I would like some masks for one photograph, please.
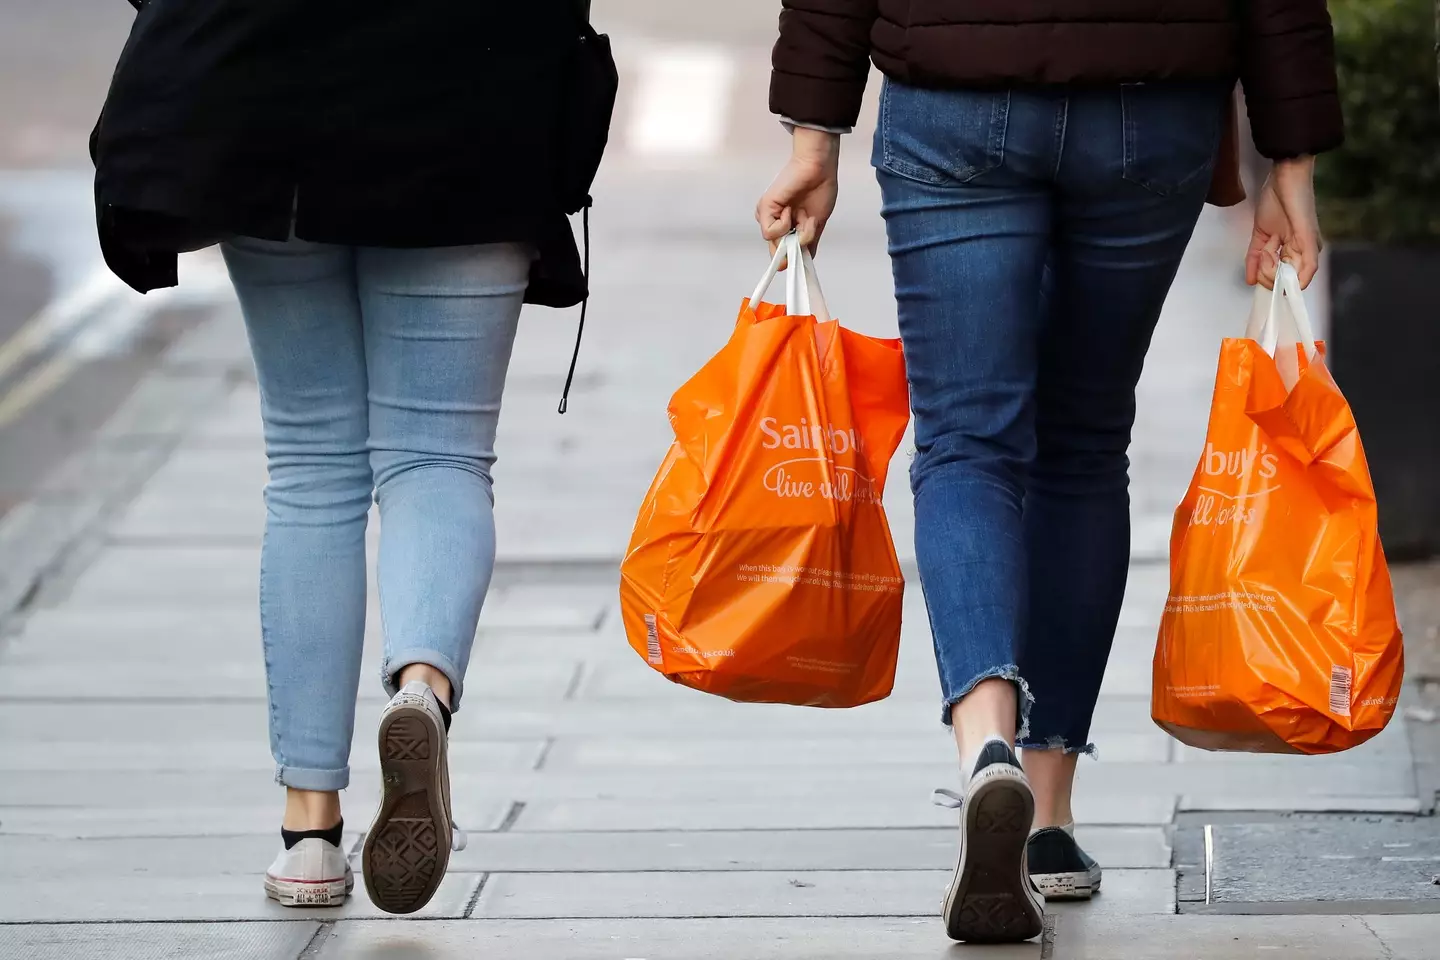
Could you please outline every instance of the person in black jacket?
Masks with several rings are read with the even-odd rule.
[[[388,912],[411,913],[430,900],[461,837],[451,822],[446,743],[495,557],[491,472],[501,395],[522,301],[564,306],[582,301],[586,282],[566,216],[584,205],[614,100],[614,67],[603,41],[589,29],[580,0],[501,3],[211,0],[133,0],[139,11],[91,142],[102,252],[115,272],[140,291],[176,283],[176,253],[220,242],[240,301],[255,361],[269,468],[259,593],[272,749],[286,794],[281,851],[264,879],[268,895],[290,906],[340,904],[354,884],[343,848],[339,791],[346,786],[366,618],[366,524],[372,500],[379,506],[379,604],[384,627],[383,685],[393,697],[381,716],[378,742],[385,793],[361,858],[371,900]]]
[[[1313,156],[1343,139],[1331,30],[1324,0],[1178,0],[1172,3],[1097,0],[783,0],[770,104],[794,129],[792,157],[756,206],[763,235],[773,243],[793,228],[808,245],[816,243],[836,203],[839,136],[855,123],[871,60],[886,74],[874,147],[915,417],[916,552],[940,671],[944,721],[953,725],[965,788],[959,860],[942,909],[949,935],[963,941],[1022,941],[1042,932],[1043,899],[1088,899],[1100,886],[1101,867],[1076,844],[1071,799],[1078,755],[1096,752],[1089,731],[1125,592],[1130,546],[1127,451],[1136,411],[1135,390],[1152,332],[1213,180],[1237,79],[1243,80],[1255,145],[1275,163],[1257,202],[1247,279],[1272,285],[1279,254],[1293,262],[1307,285],[1317,269],[1320,241],[1312,188]]]

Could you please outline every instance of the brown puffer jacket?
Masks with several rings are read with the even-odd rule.
[[[973,87],[1085,85],[1177,79],[1241,79],[1257,148],[1271,159],[1316,153],[1338,146],[1344,137],[1334,64],[1333,35],[1325,0],[783,0],[779,39],[774,48],[770,102],[772,111],[802,123],[845,128],[856,123],[871,58],[881,71],[899,81],[924,87]]]

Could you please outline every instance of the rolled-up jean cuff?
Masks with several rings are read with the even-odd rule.
[[[409,666],[417,664],[425,664],[442,672],[450,682],[451,688],[450,702],[448,706],[452,713],[458,710],[463,688],[463,677],[453,662],[443,654],[433,650],[416,649],[418,650],[396,652],[387,657],[381,668],[381,679],[388,694],[393,696],[400,690],[396,680],[399,673]]]
[[[952,710],[954,705],[970,694],[980,682],[990,679],[1002,679],[1011,681],[1017,688],[1017,742],[1022,741],[1029,735],[1029,718],[1034,699],[1025,680],[1020,675],[1018,666],[1014,664],[1007,664],[982,672],[976,676],[958,692],[946,698],[942,710],[942,722],[947,726],[952,725]]]
[[[275,781],[289,788],[312,791],[339,791],[348,787],[350,779],[350,766],[334,769],[308,768],[279,764],[276,769]]]
[[[1020,738],[1018,745],[1021,749],[1032,750],[1061,750],[1066,754],[1082,754],[1098,760],[1098,747],[1093,743],[1087,743],[1082,747],[1071,746],[1064,736],[1051,736],[1042,741],[1038,740],[1028,741],[1024,738]]]

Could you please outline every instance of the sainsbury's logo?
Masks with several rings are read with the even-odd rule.
[[[807,452],[811,454],[788,458],[771,466],[763,477],[763,488],[782,499],[805,499],[818,498],[840,502],[879,503],[882,495],[874,480],[855,467],[834,461],[835,457],[864,450],[864,441],[856,429],[842,430],[827,424],[810,423],[803,417],[798,423],[784,424],[775,417],[764,417],[759,422],[763,449]]]
[[[1199,473],[1211,478],[1230,477],[1242,481],[1239,491],[1221,488],[1231,485],[1221,483],[1213,487],[1198,483],[1194,505],[1189,520],[1189,526],[1218,528],[1253,524],[1261,517],[1263,505],[1270,495],[1280,488],[1278,484],[1267,484],[1278,475],[1279,457],[1268,451],[1268,444],[1257,449],[1229,451],[1215,449],[1213,443],[1207,443]],[[1260,482],[1254,485],[1243,482],[1257,476]]]
[[[1268,452],[1268,444],[1257,450],[1225,451],[1215,449],[1213,443],[1207,443],[1201,469],[1208,476],[1224,476],[1241,477],[1251,473],[1258,463],[1258,474],[1263,479],[1273,479],[1278,471],[1279,459],[1277,455]]]
[[[815,450],[824,453],[839,455],[864,449],[864,440],[855,429],[841,430],[828,424],[808,423],[804,417],[796,424],[783,424],[775,417],[764,417],[758,425],[765,438],[761,445],[766,449]]]

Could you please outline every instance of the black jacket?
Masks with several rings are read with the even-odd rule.
[[[872,60],[888,76],[915,86],[975,88],[1108,84],[1175,79],[1242,80],[1256,147],[1269,158],[1291,157],[1335,148],[1344,138],[1337,86],[1333,34],[1325,0],[934,0],[783,0],[779,38],[774,50],[770,102],[773,110],[794,120],[828,126],[854,125]]]
[[[586,291],[558,183],[563,157],[567,83],[582,18],[577,0],[402,0],[144,0],[120,58],[92,141],[98,222],[105,259],[122,278],[141,291],[175,283],[175,254],[236,235],[388,247],[444,246],[504,241],[532,241],[540,251],[527,300],[554,306],[576,304]]]

